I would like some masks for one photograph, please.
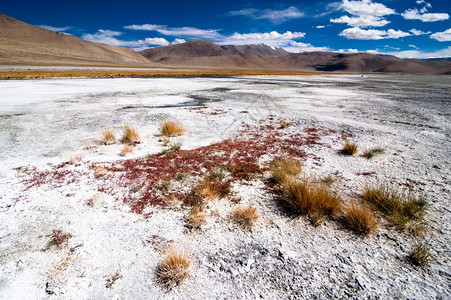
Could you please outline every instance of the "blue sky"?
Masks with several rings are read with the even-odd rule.
[[[15,1],[11,0],[0,3],[0,12],[28,23],[57,31],[68,33],[87,40],[106,43],[111,45],[128,47],[137,50],[173,44],[196,39],[208,39],[219,44],[233,44],[238,45],[263,43],[276,47],[281,47],[291,52],[316,51],[330,51],[350,53],[361,52],[392,54],[401,57],[427,58],[432,57],[451,57],[451,6],[448,0],[415,0],[305,1],[248,1],[244,0],[212,1],[141,1],[132,0],[86,1]]]

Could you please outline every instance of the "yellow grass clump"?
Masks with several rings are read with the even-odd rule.
[[[135,128],[128,124],[126,124],[123,129],[122,142],[125,143],[132,144],[136,142],[140,139],[140,137]]]
[[[101,134],[100,139],[101,139],[101,143],[105,145],[114,144],[116,140],[115,134],[114,133],[111,129],[107,128],[105,128]]]
[[[125,144],[121,150],[120,153],[121,156],[125,156],[126,154],[134,152],[133,151],[133,147],[127,144]]]
[[[180,284],[184,280],[189,277],[189,273],[192,262],[192,258],[190,254],[173,249],[171,249],[157,269],[157,278],[158,282],[167,288],[171,288]]]
[[[342,201],[340,197],[332,192],[324,184],[314,184],[305,178],[303,179],[287,179],[282,185],[280,198],[282,202],[292,213],[299,214],[304,214],[309,216],[313,224],[317,225],[324,215],[332,216],[336,215],[341,211]]]
[[[341,153],[345,155],[355,155],[357,153],[358,147],[355,143],[352,143],[348,141],[345,141],[341,150]]]
[[[293,158],[289,157],[277,157],[272,161],[270,165],[271,175],[271,180],[276,183],[281,184],[288,180],[290,178],[297,175],[302,171],[302,167],[301,163],[297,160]]]
[[[252,228],[258,219],[259,217],[256,211],[256,209],[250,206],[238,206],[233,212],[232,216],[234,221],[239,224],[247,228]]]
[[[374,185],[368,185],[364,187],[363,194],[363,199],[370,204],[384,215],[390,223],[400,230],[406,229],[410,221],[418,221],[422,219],[427,204],[426,197],[423,195],[416,196],[410,191],[402,191],[397,187],[384,184],[376,184]]]
[[[373,213],[369,208],[365,206],[360,206],[353,203],[344,213],[341,219],[343,224],[348,228],[354,232],[361,235],[367,235],[375,231],[378,224],[376,219]]]
[[[179,123],[178,122],[170,121],[164,121],[166,122],[161,122],[160,127],[160,134],[167,137],[176,136],[182,135],[185,131],[184,127]]]
[[[204,211],[203,211],[201,207],[193,206],[190,210],[187,220],[188,221],[188,225],[190,228],[197,229],[201,228],[201,226],[205,224],[206,220],[206,215]]]
[[[418,245],[413,248],[413,249],[410,254],[409,253],[408,259],[413,265],[424,267],[428,265],[430,260],[430,256],[429,251],[427,247],[423,245]]]

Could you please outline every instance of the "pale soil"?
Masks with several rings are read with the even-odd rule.
[[[450,263],[450,143],[451,82],[449,77],[405,76],[373,76],[263,76],[257,77],[170,79],[56,79],[21,81],[0,81],[0,240],[0,298],[5,299],[248,299],[252,298],[275,299],[450,299]],[[257,125],[272,118],[290,121],[293,125],[286,130],[288,136],[312,127],[336,131],[323,137],[320,144],[303,148],[310,155],[303,168],[311,178],[331,175],[337,180],[331,187],[347,201],[358,201],[364,184],[375,180],[410,185],[416,193],[426,192],[429,204],[424,224],[426,232],[422,239],[394,230],[380,217],[381,226],[375,234],[362,238],[342,228],[338,223],[328,220],[315,229],[305,217],[293,218],[280,208],[275,198],[265,187],[265,175],[233,187],[243,204],[255,206],[261,218],[251,232],[244,230],[230,220],[230,213],[236,205],[227,199],[210,202],[206,225],[200,230],[189,231],[186,226],[187,209],[173,206],[167,208],[147,207],[145,216],[130,212],[130,207],[115,197],[98,191],[97,181],[89,165],[93,162],[112,162],[123,159],[119,154],[122,145],[99,145],[99,134],[106,126],[119,130],[126,123],[134,125],[143,138],[127,158],[139,157],[165,150],[157,135],[160,120],[178,120],[187,128],[187,134],[174,140],[180,141],[183,149],[193,149],[239,135],[243,123]],[[187,250],[194,256],[190,279],[168,292],[156,282],[155,270],[169,246]],[[34,166],[39,170],[51,170],[56,165],[80,156],[82,162],[65,166],[64,170],[81,172],[78,181],[55,187],[47,183],[28,187],[25,181]],[[362,149],[383,146],[387,152],[369,160],[360,156],[348,157],[337,154],[342,142],[341,132],[347,133]],[[416,243],[424,243],[430,248],[431,262],[427,268],[414,267],[405,259]],[[60,248],[47,246],[53,229],[60,229],[73,236]],[[107,289],[106,283],[117,271],[121,276]],[[173,188],[189,188],[190,180],[185,183],[173,182]],[[206,105],[205,110],[189,110],[197,105]],[[272,158],[261,157],[262,166]]]

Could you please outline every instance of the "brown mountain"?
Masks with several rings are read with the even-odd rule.
[[[444,60],[433,60],[402,59],[388,55],[375,55],[366,53],[346,54],[327,52],[307,52],[295,54],[291,54],[280,48],[272,48],[266,45],[228,46],[217,45],[210,41],[203,40],[199,41],[192,41],[175,45],[148,49],[140,52],[144,56],[153,62],[171,66],[196,67],[208,67],[238,69],[269,70],[278,71],[327,71],[350,72],[389,72],[423,74],[451,74],[451,62]]]
[[[52,31],[28,24],[2,14],[0,14],[0,64],[61,65],[139,65],[151,63],[146,58],[130,49],[111,46],[105,44],[89,42],[73,36]]]

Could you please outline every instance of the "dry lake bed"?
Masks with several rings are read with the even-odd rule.
[[[0,299],[405,299],[451,299],[450,238],[451,76],[363,75],[323,75],[318,76],[249,76],[222,78],[88,79],[84,78],[0,81]],[[336,218],[324,217],[314,227],[308,217],[289,214],[281,205],[268,179],[270,162],[279,155],[289,155],[302,162],[303,176],[314,182],[327,182],[328,188],[343,199],[344,206],[362,202],[363,187],[380,182],[427,198],[421,233],[394,228],[381,213],[375,212],[379,225],[376,231],[366,236],[357,235],[343,226]],[[228,193],[207,201],[203,214],[204,222],[199,229],[188,225],[190,209],[183,201],[200,181],[213,174],[231,186]],[[168,249],[182,249],[192,257],[189,275],[181,284],[170,289],[162,284],[157,271]],[[252,206],[259,216],[253,228],[244,228],[231,217],[237,206]],[[159,128],[164,121],[176,121],[185,127],[184,135],[168,138],[160,137]],[[135,128],[141,137],[126,152],[119,140],[126,124]],[[429,250],[427,265],[415,266],[407,257],[418,244]],[[339,153],[345,139],[358,145],[358,153],[352,157]],[[106,145],[101,143],[101,134],[107,128],[115,133],[118,142]],[[385,151],[368,159],[361,154],[375,146]]]

